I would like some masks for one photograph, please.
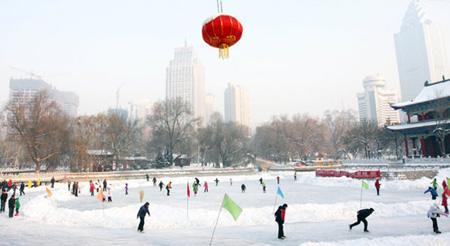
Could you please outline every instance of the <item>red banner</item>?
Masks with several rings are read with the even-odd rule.
[[[361,171],[353,172],[353,173],[345,171],[329,170],[316,170],[316,176],[323,177],[341,177],[343,176],[351,178],[362,179],[371,179],[380,178],[380,170],[374,171]]]

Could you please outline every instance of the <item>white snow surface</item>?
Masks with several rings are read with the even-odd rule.
[[[438,225],[443,234],[437,235],[433,233],[431,220],[426,217],[428,209],[432,203],[441,204],[442,180],[450,176],[450,169],[442,169],[436,177],[440,185],[438,189],[439,199],[432,202],[430,194],[424,194],[432,179],[424,178],[417,180],[382,180],[380,196],[375,195],[374,180],[366,180],[370,189],[361,189],[361,181],[344,177],[336,178],[327,178],[315,177],[314,172],[298,173],[298,180],[294,181],[292,172],[280,172],[258,173],[246,176],[211,176],[199,177],[201,186],[196,197],[190,186],[191,197],[187,198],[187,181],[191,185],[194,180],[193,176],[161,179],[165,184],[172,180],[173,188],[169,197],[165,191],[145,180],[132,180],[108,181],[113,192],[112,202],[101,202],[88,194],[89,187],[87,183],[80,183],[81,191],[78,197],[71,196],[66,184],[57,183],[52,191],[52,197],[48,198],[44,187],[25,189],[26,195],[20,197],[21,204],[20,215],[11,219],[5,213],[0,215],[0,221],[4,229],[0,231],[0,245],[205,245],[209,245],[215,224],[217,223],[212,245],[361,245],[450,245],[450,219],[446,217],[438,218]],[[368,219],[370,233],[364,233],[362,223],[350,231],[348,225],[356,221],[356,213],[360,208],[361,190],[362,192],[362,208],[375,208],[374,212]],[[284,227],[287,238],[282,240],[277,239],[277,226],[273,215],[275,207],[287,202],[286,221]],[[244,210],[236,222],[226,210],[220,208],[225,192]],[[138,210],[146,201],[150,202],[150,217],[146,217],[143,234],[136,232],[139,221],[136,217]],[[277,175],[281,178],[280,187],[285,197],[284,199],[277,195]],[[267,185],[267,192],[263,193],[259,180],[262,176]],[[208,181],[209,193],[203,192],[204,181]],[[144,190],[144,200],[139,202],[139,190]],[[242,194],[240,187],[244,183],[248,189]],[[129,184],[129,194],[125,195],[125,183]],[[218,187],[214,181],[216,177],[220,180]],[[233,182],[230,186],[230,177]]]

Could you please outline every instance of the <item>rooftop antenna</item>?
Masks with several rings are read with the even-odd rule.
[[[217,8],[219,13],[223,13],[222,1],[221,0],[217,0]]]

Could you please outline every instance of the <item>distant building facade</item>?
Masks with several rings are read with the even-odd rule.
[[[211,120],[211,118],[210,120],[212,114],[217,111],[216,103],[216,99],[214,95],[207,93],[205,99],[205,120],[207,125]]]
[[[10,78],[10,92],[9,96],[10,100],[16,101],[29,102],[37,95],[39,91],[44,90],[48,92],[52,100],[56,101],[61,108],[68,116],[72,117],[76,117],[77,115],[79,103],[79,99],[78,95],[73,92],[58,91],[57,89],[52,87],[51,85],[40,79],[14,79]]]
[[[200,117],[204,125],[205,120],[205,74],[204,69],[197,55],[192,46],[185,46],[183,47],[175,48],[174,58],[171,60],[169,65],[166,70],[166,99],[173,99],[180,97],[191,105],[192,112],[195,117]]]
[[[402,101],[412,101],[419,93],[423,89],[425,81],[434,82],[442,80],[443,76],[448,76],[448,71],[446,53],[441,33],[439,29],[428,17],[425,13],[417,0],[412,0],[404,17],[400,31],[394,35],[399,77],[401,89],[401,95]]]
[[[386,82],[384,78],[378,75],[371,75],[364,77],[363,82],[364,92],[357,94],[359,112],[359,116],[360,120],[367,120],[377,122],[379,126],[384,125],[388,120],[392,123],[399,123],[400,119],[399,112],[393,109],[392,109],[390,105],[398,102],[396,91],[385,88]]]
[[[229,83],[225,91],[224,95],[225,121],[228,122],[235,122],[245,126],[250,127],[249,96],[248,89],[244,86],[233,83]]]

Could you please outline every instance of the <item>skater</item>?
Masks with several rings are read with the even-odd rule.
[[[172,188],[171,185],[172,184],[171,181],[166,185],[167,195],[168,196],[170,196],[170,189]]]
[[[246,188],[245,184],[242,184],[241,187],[241,192],[244,193],[245,193]]]
[[[69,180],[67,181],[68,185],[68,191],[70,192],[71,181]]]
[[[147,172],[146,177],[147,182],[149,182],[149,174]]]
[[[434,180],[429,184],[432,184],[432,187],[437,191],[438,186],[436,178],[434,178]]]
[[[352,228],[353,227],[359,224],[360,224],[361,220],[364,224],[364,232],[370,232],[367,230],[368,224],[368,223],[366,220],[367,217],[371,215],[370,214],[374,212],[374,209],[372,208],[368,209],[363,209],[358,211],[357,214],[357,222],[354,223],[350,225],[349,226],[350,231]]]
[[[101,188],[100,182],[98,178],[97,182],[95,182],[96,192],[98,193],[100,188]]]
[[[12,218],[14,213],[15,204],[16,202],[15,197],[16,196],[12,195],[8,202],[9,210],[9,218]]]
[[[198,185],[195,181],[193,184],[194,197],[195,195],[196,197],[198,190]]]
[[[436,191],[433,187],[428,187],[428,190],[425,191],[424,194],[428,192],[430,192],[431,196],[432,196],[432,200],[436,200],[436,198],[438,195]]]
[[[1,196],[1,206],[0,211],[1,213],[5,212],[5,207],[8,196],[8,194],[6,190],[4,189]]]
[[[128,183],[126,183],[125,186],[125,195],[128,195]]]
[[[25,187],[24,182],[21,182],[20,189],[19,187],[20,195],[20,196],[25,195],[24,189]]]
[[[112,192],[110,187],[107,188],[108,193],[107,191],[108,195],[108,202],[112,202]]]
[[[157,186],[156,185],[157,180],[156,177],[153,177],[153,181],[152,179],[153,183],[153,186]]]
[[[375,183],[375,187],[377,191],[377,196],[379,196],[379,193],[381,185],[378,178],[377,179]]]
[[[76,198],[78,195],[78,182],[74,182],[73,187],[73,193]]]
[[[277,179],[277,184],[281,183],[280,182],[280,177],[278,175],[276,179]]]
[[[437,219],[440,215],[444,215],[448,217],[448,215],[440,210],[437,204],[432,204],[430,208],[427,216],[432,220],[433,230],[436,234],[440,234],[441,233],[438,228]]]
[[[445,210],[445,213],[448,214],[449,214],[448,204],[447,201],[447,197],[445,193],[442,193],[442,201],[441,205],[444,206]]]
[[[262,176],[259,180],[259,181],[262,186],[263,181]]]
[[[294,177],[294,181],[298,180],[297,179],[297,172],[295,170]]]
[[[163,187],[164,187],[164,184],[161,180],[159,184],[160,190],[161,192]]]
[[[106,179],[104,179],[103,184],[103,191],[107,191],[107,183]]]
[[[92,180],[90,180],[90,190],[91,196],[94,196],[94,192],[95,188],[94,183],[93,184]]]
[[[54,176],[53,178],[52,176],[51,183],[51,188],[54,188],[55,180]]]
[[[18,216],[19,214],[20,205],[19,198],[16,198],[15,208],[16,210],[16,214],[13,216]]]
[[[146,202],[139,210],[137,216],[137,218],[140,218],[140,222],[138,227],[138,231],[142,233],[144,229],[144,222],[146,214],[148,214],[150,217],[149,206],[149,202]]]
[[[263,182],[262,181],[263,193],[266,193],[266,184],[267,183]]]
[[[218,182],[219,182],[218,178],[215,179],[216,186],[218,186]]]
[[[277,222],[278,226],[278,237],[279,239],[283,239],[286,238],[284,234],[283,226],[285,219],[285,215],[286,209],[288,206],[287,204],[283,204],[283,205],[278,207],[278,209],[275,213],[275,221]]]
[[[232,178],[230,178],[230,186],[232,186]]]
[[[196,182],[197,186],[200,186],[200,182],[198,178],[196,176],[195,178],[195,184]]]
[[[204,183],[204,192],[208,192],[208,184],[206,180]]]

